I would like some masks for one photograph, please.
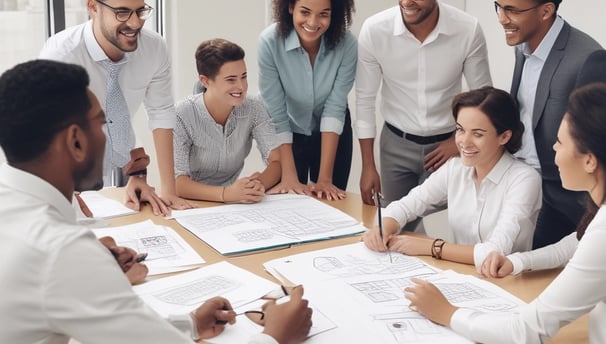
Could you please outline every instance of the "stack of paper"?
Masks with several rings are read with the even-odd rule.
[[[110,236],[116,241],[117,245],[131,248],[140,253],[147,253],[147,257],[144,262],[147,266],[149,270],[148,275],[154,275],[191,269],[198,267],[205,262],[193,249],[187,242],[172,229],[168,227],[156,225],[150,220],[146,221],[124,226],[105,228],[99,228],[93,230],[97,237]]]
[[[133,214],[137,212],[129,208],[128,208],[122,203],[102,195],[96,191],[88,191],[80,193],[80,196],[84,201],[92,213],[94,218],[101,218],[105,219],[120,216]]]
[[[262,202],[254,204],[241,204],[227,205],[208,208],[200,208],[181,211],[173,211],[173,217],[184,227],[223,255],[243,253],[287,246],[294,244],[321,240],[357,234],[367,230],[357,220],[333,207],[306,195],[267,195]]]

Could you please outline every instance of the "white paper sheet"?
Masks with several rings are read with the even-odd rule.
[[[134,291],[153,309],[162,316],[166,317],[171,314],[182,314],[187,313],[195,309],[205,301],[216,296],[222,296],[229,300],[234,308],[253,302],[273,290],[280,287],[276,284],[224,261],[177,275],[147,282],[133,287]]]
[[[86,191],[79,194],[93,214],[94,218],[109,218],[126,215],[134,214],[137,212],[125,206],[125,205],[118,201],[104,196],[96,191]]]
[[[287,246],[291,244],[328,239],[360,233],[367,229],[352,217],[338,210],[311,197],[298,195],[272,195],[265,197],[262,202],[255,204],[237,204],[206,208],[200,208],[181,211],[173,211],[173,216],[180,224],[220,253],[226,255]]]
[[[149,269],[148,276],[191,269],[198,267],[205,262],[182,237],[169,227],[156,225],[150,220],[141,222],[124,226],[92,229],[97,237],[110,236],[115,240],[118,246],[122,246],[129,247],[140,253],[148,253],[147,257],[144,262]]]
[[[276,272],[293,282],[303,284],[307,298],[323,311],[326,316],[336,323],[337,329],[320,334],[310,339],[311,343],[341,342],[420,343],[470,343],[447,328],[435,324],[409,309],[409,302],[404,298],[403,289],[412,284],[409,278],[414,277],[431,280],[441,289],[449,300],[456,305],[489,311],[515,311],[523,301],[490,283],[471,276],[458,274],[452,271],[441,271],[430,266],[419,259],[392,252],[393,264],[386,253],[371,252],[361,243],[349,245],[295,255],[274,260],[265,264],[266,269],[271,272]]]

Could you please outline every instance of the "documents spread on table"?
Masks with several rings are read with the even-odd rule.
[[[171,228],[154,224],[151,220],[123,226],[93,229],[97,237],[110,236],[115,240],[118,246],[130,247],[139,253],[148,253],[144,262],[147,266],[149,270],[148,275],[154,275],[191,269],[198,267],[205,262],[186,241]]]
[[[449,301],[458,306],[488,311],[514,311],[524,302],[493,284],[468,275],[463,275],[450,271],[441,271],[416,258],[392,252],[394,263],[390,263],[387,253],[373,252],[366,248],[362,242],[350,245],[337,247],[290,256],[273,260],[264,264],[266,269],[279,279],[283,277],[294,283],[304,285],[306,297],[337,325],[336,329],[318,335],[310,339],[310,343],[354,342],[365,343],[469,343],[469,341],[459,336],[447,328],[435,324],[409,309],[409,303],[404,297],[404,288],[413,284],[409,278],[416,277],[432,281],[445,295]]]
[[[80,196],[84,201],[93,214],[94,218],[108,218],[133,214],[137,212],[127,207],[120,202],[104,196],[96,191],[87,191],[80,193]]]
[[[322,240],[361,233],[367,229],[355,219],[333,207],[311,197],[299,195],[266,195],[263,201],[255,204],[236,204],[205,208],[199,208],[180,211],[173,211],[173,217],[184,227],[223,255],[236,254],[287,246],[292,244]]]
[[[221,296],[229,300],[237,315],[235,325],[226,325],[225,331],[219,336],[205,341],[213,343],[245,343],[252,334],[262,331],[262,327],[253,323],[243,313],[250,310],[261,310],[263,304],[267,301],[260,298],[281,288],[278,285],[224,261],[178,275],[151,281],[133,287],[134,291],[153,309],[163,317],[167,317],[171,314],[186,314],[199,306],[205,301],[216,296]],[[335,327],[334,323],[324,316],[320,310],[314,308],[312,319],[313,325],[309,336],[329,330]]]

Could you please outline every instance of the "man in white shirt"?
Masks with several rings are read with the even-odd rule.
[[[462,90],[462,79],[464,75],[470,90],[491,84],[485,39],[478,20],[451,6],[440,3],[436,0],[400,0],[399,5],[371,16],[363,23],[358,42],[358,61],[356,79],[356,108],[357,116],[354,125],[360,144],[363,164],[360,185],[363,202],[373,204],[373,193],[382,191],[387,204],[404,196],[435,170],[444,164],[449,158],[458,154],[452,133],[455,127],[455,122],[450,110],[451,99]],[[380,111],[385,120],[380,142],[380,179],[376,168],[373,149],[376,132],[375,105],[379,89],[381,89]]]
[[[235,313],[227,300],[219,297],[211,299],[189,314],[172,316],[166,322],[136,295],[108,249],[101,244],[90,230],[77,224],[71,201],[74,192],[101,188],[103,159],[106,138],[102,128],[106,122],[105,115],[97,99],[88,87],[89,80],[86,71],[78,65],[38,59],[21,64],[4,73],[0,78],[0,144],[8,162],[0,166],[0,215],[2,223],[0,230],[0,251],[3,255],[0,261],[0,309],[0,343],[67,343],[71,337],[85,343],[189,343],[193,340],[212,337],[223,331],[225,324],[235,322]],[[303,288],[295,288],[289,302],[280,305],[270,304],[264,310],[266,324],[263,332],[251,338],[251,343],[288,343],[304,340],[311,326],[311,310],[302,298]]]
[[[127,152],[134,148],[134,133],[130,121],[143,101],[149,118],[149,126],[153,134],[161,180],[161,198],[157,195],[152,187],[148,185],[144,173],[128,177],[126,205],[138,211],[141,200],[149,202],[155,215],[168,215],[169,208],[182,209],[191,207],[186,201],[176,196],[174,173],[173,144],[173,130],[176,120],[171,87],[171,76],[170,61],[165,42],[157,33],[143,28],[144,21],[151,15],[152,8],[146,5],[143,0],[132,1],[120,0],[87,0],[87,7],[91,20],[83,24],[69,28],[51,37],[46,43],[40,54],[40,58],[57,60],[82,65],[90,75],[92,90],[99,99],[104,109],[110,116],[107,126],[107,132],[123,130],[125,134],[113,140],[109,137],[105,160],[104,179],[105,185],[116,184],[121,187],[120,183],[111,183],[112,175],[120,172],[128,160],[128,154],[120,155],[116,152]],[[123,115],[126,128],[118,128],[119,122],[113,119],[107,108],[115,100],[106,100],[109,64],[121,65],[118,81],[125,101],[128,113]]]
[[[557,131],[568,104],[568,99],[574,88],[580,70],[587,57],[594,51],[601,49],[600,44],[584,33],[571,26],[556,14],[561,0],[499,0],[494,3],[499,22],[503,26],[507,44],[515,47],[516,60],[510,94],[518,101],[522,121],[526,127],[521,150],[515,155],[541,172],[542,179],[543,199],[533,239],[533,248],[539,248],[556,242],[575,230],[582,216],[584,207],[582,194],[563,189],[558,171],[554,162],[554,151],[552,147],[556,141]]]

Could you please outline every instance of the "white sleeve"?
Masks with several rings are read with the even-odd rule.
[[[376,57],[375,58],[370,28],[370,26],[366,20],[361,29],[358,40],[358,57],[355,78],[356,114],[353,126],[356,134],[359,139],[374,138],[376,134],[375,106],[377,95],[382,79],[382,73],[380,64]]]
[[[274,338],[266,334],[262,333],[259,333],[254,335],[249,339],[248,344],[279,344]]]
[[[561,267],[566,265],[575,252],[579,242],[576,237],[576,232],[573,232],[556,243],[532,251],[515,253],[508,256],[507,257],[512,263],[514,267],[512,274],[518,274],[524,271],[535,270],[541,270]]]

